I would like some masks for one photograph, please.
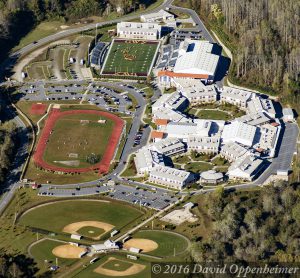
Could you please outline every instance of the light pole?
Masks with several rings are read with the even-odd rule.
[[[97,37],[97,32],[98,24],[100,23],[96,23],[96,27],[95,40],[95,45],[96,47]]]

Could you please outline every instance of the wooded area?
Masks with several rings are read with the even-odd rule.
[[[299,240],[300,218],[300,190],[298,184],[290,185],[282,184],[281,186],[275,187],[266,187],[257,191],[225,193],[223,188],[219,188],[213,193],[205,195],[208,200],[206,209],[213,223],[213,230],[209,239],[196,242],[193,246],[192,251],[192,255],[195,261],[200,262],[272,262],[300,262]]]
[[[290,0],[238,0],[191,0],[187,1],[183,0],[175,1],[187,5],[197,11],[208,27],[213,29],[222,40],[233,52],[234,59],[230,74],[230,78],[233,82],[242,84],[274,94],[278,94],[286,100],[293,103],[300,103],[300,99],[298,95],[300,92],[300,1]]]
[[[5,58],[10,49],[16,45],[20,39],[33,29],[36,25],[44,20],[60,20],[63,22],[74,22],[81,18],[95,15],[96,16],[100,16],[111,13],[115,11],[119,14],[125,14],[140,8],[145,8],[145,7],[155,1],[151,0],[30,0],[26,1],[22,0],[0,0],[0,46],[1,50],[0,55],[0,61]]]
[[[14,155],[15,151],[14,152],[15,148],[14,148],[16,136],[15,131],[15,125],[11,122],[6,122],[8,123],[0,124],[0,186],[5,180],[5,178],[13,160]]]

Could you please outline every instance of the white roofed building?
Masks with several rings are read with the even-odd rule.
[[[234,161],[237,159],[246,155],[250,155],[251,154],[251,150],[250,149],[239,144],[235,142],[229,142],[221,147],[220,155],[229,161]]]
[[[194,182],[194,175],[189,172],[168,167],[163,166],[160,166],[156,167],[150,172],[149,179],[150,182],[165,186],[169,188],[171,188],[179,190],[183,189],[187,184],[192,182],[193,180]]]
[[[171,70],[163,70],[158,72],[159,79],[162,84],[172,83],[172,79],[176,78],[199,79],[207,83],[212,83],[215,77],[219,61],[219,55],[212,53],[214,47],[212,43],[208,41],[186,39],[179,45],[178,57],[175,64],[174,68]]]
[[[294,119],[294,114],[293,109],[289,108],[284,108],[282,111],[283,116],[283,120],[286,122],[293,121]]]
[[[161,38],[161,27],[159,24],[151,23],[128,22],[127,22],[119,22],[121,23],[117,23],[117,35],[119,38],[130,39],[153,40],[156,40]]]
[[[250,114],[265,113],[271,117],[274,118],[276,117],[276,114],[274,106],[272,100],[268,99],[264,99],[254,94],[253,95],[252,99],[248,102],[247,107],[247,109]]]
[[[168,139],[167,137],[167,139],[156,142],[149,146],[147,147],[151,148],[159,153],[161,153],[167,156],[177,155],[186,151],[186,148],[184,143],[177,139]]]
[[[244,156],[240,158],[231,164],[231,165],[228,169],[228,175],[230,179],[239,179],[247,181],[251,181],[255,179],[263,169],[264,165],[264,161],[261,159],[253,155],[247,155],[249,156]]]
[[[211,125],[212,127],[212,122],[207,120],[197,120],[197,123],[193,122],[184,123],[180,122],[174,123],[176,122],[171,122],[166,125],[165,128],[164,132],[168,138],[176,138],[181,139],[185,141],[191,136],[198,136],[207,137],[210,135]]]
[[[270,122],[271,120],[271,119],[268,115],[263,112],[260,112],[256,114],[247,114],[238,118],[235,118],[235,121],[243,122],[244,123],[255,126],[259,126]]]
[[[189,151],[192,151],[193,150],[197,152],[204,153],[218,153],[220,145],[220,137],[207,137],[193,136],[189,136],[187,140],[187,147]]]
[[[166,23],[170,21],[175,21],[175,16],[172,14],[164,10],[159,10],[158,12],[154,13],[145,14],[140,17],[141,21],[144,22],[152,23],[157,22],[162,22]]]
[[[224,175],[221,173],[214,170],[210,170],[208,171],[202,172],[200,175],[200,181],[201,183],[216,184],[222,182],[224,179]]]
[[[174,122],[188,122],[190,121],[185,115],[180,112],[167,108],[162,107],[153,111],[152,109],[153,120],[162,119]]]
[[[230,124],[226,125],[225,124],[222,134],[222,139],[225,144],[231,142],[236,142],[246,146],[252,147],[257,132],[257,128],[256,126],[252,126],[241,122],[235,121]]]
[[[152,111],[156,111],[157,109],[164,108],[169,108],[175,110],[180,110],[178,111],[185,109],[187,106],[188,105],[187,98],[182,95],[181,93],[176,91],[176,92],[169,94],[163,94],[152,106]]]
[[[221,92],[220,97],[221,102],[230,104],[235,105],[241,108],[246,109],[247,105],[247,102],[251,99],[252,93],[248,91],[237,89],[231,87],[223,86],[223,88],[219,89],[221,88],[217,89]]]
[[[157,166],[160,165],[165,165],[163,156],[162,154],[150,149],[146,147],[145,147],[137,151],[135,158],[134,159],[134,160],[137,172],[139,175],[143,175],[149,172],[152,168]]]

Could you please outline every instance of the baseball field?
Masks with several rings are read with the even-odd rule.
[[[147,76],[156,52],[158,46],[158,42],[147,42],[132,40],[121,40],[117,39],[119,40],[114,40],[111,46],[108,57],[107,56],[102,74],[125,75]]]
[[[63,234],[77,234],[92,239],[99,240],[105,234],[114,229],[120,230],[132,221],[142,216],[142,212],[134,208],[115,201],[87,200],[74,200],[70,201],[59,201],[46,204],[39,206],[25,212],[19,219],[19,223],[23,225],[48,231]]]
[[[140,258],[137,261],[128,259],[123,255],[111,254],[105,256],[101,258],[95,263],[80,271],[72,274],[72,277],[81,278],[89,277],[90,278],[98,278],[119,277],[142,278],[147,278],[151,277],[150,274],[150,263]]]
[[[189,240],[183,236],[175,233],[166,231],[146,230],[142,230],[133,235],[133,238],[125,243],[125,247],[129,248],[134,247],[144,250],[147,254],[160,257],[170,257],[176,255],[181,254],[187,250],[189,246]]]

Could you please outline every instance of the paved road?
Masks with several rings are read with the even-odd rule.
[[[13,121],[18,129],[19,127],[18,134],[19,138],[18,139],[19,145],[17,148],[16,155],[12,165],[11,170],[3,187],[7,191],[3,195],[0,201],[0,214],[2,213],[6,206],[11,200],[16,190],[19,186],[19,183],[24,163],[25,163],[28,153],[28,133],[25,125],[22,120],[18,116],[14,116]],[[15,114],[12,108],[8,108],[8,110],[4,113],[9,114]]]
[[[170,11],[175,10],[181,11],[189,14],[195,23],[197,24],[196,28],[190,29],[192,30],[197,29],[197,30],[201,31],[203,37],[207,40],[213,43],[215,42],[215,41],[211,35],[198,15],[194,10],[189,9],[176,6],[173,5],[169,5],[170,9]]]

